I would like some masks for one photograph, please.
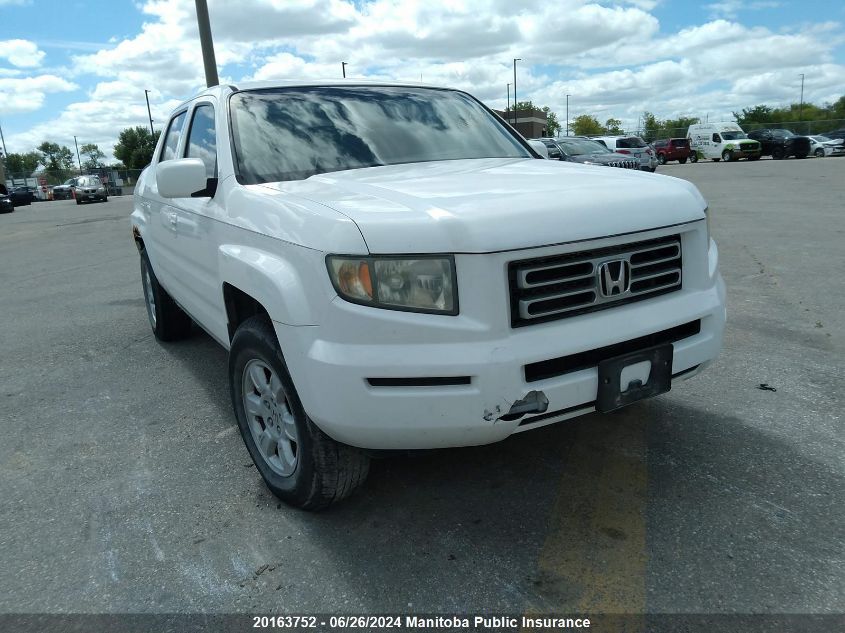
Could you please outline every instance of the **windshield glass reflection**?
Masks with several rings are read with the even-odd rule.
[[[407,87],[366,86],[313,87],[248,91],[233,95],[230,102],[234,143],[240,178],[245,184],[304,179],[316,174],[342,170],[415,162],[481,158],[532,158],[528,151],[488,112],[470,96],[456,91]]]

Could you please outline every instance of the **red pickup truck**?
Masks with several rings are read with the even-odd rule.
[[[658,162],[662,165],[669,161],[677,160],[681,164],[686,163],[691,154],[689,140],[685,138],[673,138],[669,139],[663,139],[654,141],[652,145],[657,155]]]

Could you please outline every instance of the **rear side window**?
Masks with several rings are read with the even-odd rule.
[[[617,139],[616,144],[617,148],[641,148],[647,145],[640,139],[636,137],[631,137],[629,138],[623,138]]]
[[[166,161],[176,158],[176,151],[181,133],[186,117],[186,112],[182,112],[172,119],[169,125],[161,155],[160,161]]]
[[[689,144],[688,143],[687,139],[673,139],[672,143],[673,143],[674,146],[679,147],[685,147]]]
[[[191,158],[200,158],[205,165],[207,178],[216,178],[217,172],[216,134],[215,128],[214,107],[209,104],[202,104],[195,108],[187,140],[185,156]]]

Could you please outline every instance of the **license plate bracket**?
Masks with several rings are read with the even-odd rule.
[[[596,405],[596,411],[607,412],[620,408],[637,401],[667,392],[671,389],[673,350],[673,344],[663,344],[600,361],[598,365],[598,387]],[[625,392],[621,388],[621,379],[623,368],[648,360],[652,364],[647,382],[643,384],[631,384]]]

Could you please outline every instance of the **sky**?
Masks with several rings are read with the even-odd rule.
[[[258,79],[335,79],[341,77],[341,61],[347,61],[347,77],[422,82],[465,89],[493,108],[504,108],[517,57],[517,96],[551,108],[563,123],[568,93],[570,119],[582,114],[621,119],[626,129],[636,129],[639,114],[648,109],[662,119],[684,115],[728,121],[732,111],[762,103],[780,105],[799,101],[803,73],[805,102],[833,102],[845,93],[845,0],[420,0],[207,0],[221,82],[234,83]],[[0,0],[0,122],[8,152],[26,152],[47,140],[73,148],[74,141],[97,144],[110,162],[118,133],[127,126],[149,125],[144,90],[149,90],[154,127],[160,130],[172,108],[205,87],[194,0]]]

